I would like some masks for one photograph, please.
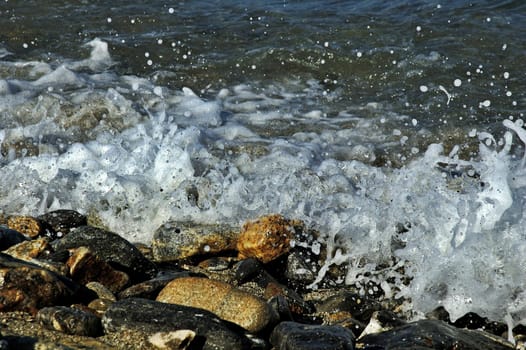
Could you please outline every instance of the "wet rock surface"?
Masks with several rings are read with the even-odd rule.
[[[5,241],[0,257],[0,349],[299,349],[514,349],[503,337],[507,337],[506,325],[469,313],[452,324],[446,311],[438,309],[427,315],[427,320],[410,322],[410,309],[405,301],[385,297],[378,286],[371,286],[370,291],[331,281],[315,291],[309,288],[324,257],[323,248],[316,245],[316,235],[300,222],[273,215],[250,221],[238,229],[224,226],[171,223],[157,230],[156,244],[135,246],[115,233],[86,225],[82,215],[71,211],[57,211],[35,218],[22,217],[18,223],[39,223],[48,228],[33,236],[0,225],[0,243]],[[526,328],[515,327],[517,349],[521,349]],[[2,225],[15,216],[0,216]],[[336,269],[327,274],[345,273]]]

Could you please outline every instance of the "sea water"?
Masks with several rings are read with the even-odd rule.
[[[73,209],[98,218],[103,225],[132,241],[148,243],[157,227],[169,220],[238,224],[271,212],[303,220],[321,234],[316,242],[308,244],[314,253],[327,252],[312,288],[320,287],[334,264],[344,268],[334,282],[359,286],[369,281],[376,282],[387,297],[407,298],[418,315],[443,305],[454,320],[471,311],[492,319],[517,324],[526,319],[526,189],[524,108],[526,79],[523,64],[526,41],[526,6],[520,1],[481,2],[391,1],[274,2],[202,1],[181,2],[151,1],[146,4],[117,0],[108,4],[58,1],[3,1],[0,7],[0,209],[5,214],[38,215],[56,209]]]

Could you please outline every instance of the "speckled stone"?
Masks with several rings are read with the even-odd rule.
[[[263,329],[272,321],[277,318],[272,309],[264,300],[250,294],[221,281],[195,277],[186,277],[173,280],[160,292],[157,301],[194,307],[204,309],[213,312],[222,319],[232,322],[251,332],[257,332]]]
[[[26,240],[12,246],[4,251],[7,254],[19,259],[28,261],[29,260],[37,258],[41,255],[49,253],[52,249],[52,248],[47,237],[44,237],[31,240]]]
[[[269,262],[288,252],[291,248],[290,244],[294,237],[297,228],[303,227],[303,222],[295,220],[289,220],[277,214],[260,217],[260,218],[254,221],[249,221],[244,224],[239,236],[237,243],[237,249],[241,259],[252,257],[256,258],[265,263]]]
[[[192,222],[175,222],[167,222],[157,229],[152,240],[152,247],[154,260],[160,262],[181,260],[189,258],[196,255],[201,255],[212,254],[231,250],[235,250],[236,241],[239,234],[239,229],[226,225],[209,225]]]
[[[48,227],[41,221],[33,217],[29,216],[15,216],[17,215],[8,217],[7,223],[8,227],[21,233],[31,238],[36,238],[36,237],[45,235],[52,236],[50,232]]]
[[[69,233],[71,229],[78,227],[87,225],[87,217],[73,210],[67,210],[63,209],[54,211],[38,216],[37,219],[41,221],[46,223],[55,232],[57,237],[61,237]]]
[[[59,331],[68,334],[96,337],[102,334],[102,327],[100,318],[91,313],[77,309],[64,306],[44,307],[37,313],[37,321],[46,328]]]

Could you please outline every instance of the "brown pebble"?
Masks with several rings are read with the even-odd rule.
[[[274,314],[271,308],[264,300],[230,285],[220,281],[197,277],[183,277],[171,281],[159,294],[156,300],[161,302],[170,303],[205,309],[214,313],[223,319],[237,324],[242,327],[251,332],[257,332],[264,328],[274,318]]]
[[[9,228],[15,230],[28,236],[34,238],[44,233],[45,231],[44,226],[41,221],[33,217],[29,216],[12,216],[8,218],[7,223]]]
[[[302,222],[297,220],[289,220],[278,214],[264,216],[254,221],[249,221],[244,224],[237,243],[237,248],[240,259],[255,257],[265,264],[288,252],[291,248],[290,244],[295,234],[295,227],[299,226],[303,226]]]

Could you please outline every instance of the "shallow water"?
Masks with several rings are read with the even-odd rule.
[[[148,241],[157,227],[169,219],[238,223],[273,211],[304,220],[321,232],[320,242],[330,251],[319,279],[331,264],[343,264],[348,270],[339,282],[349,284],[390,277],[399,282],[399,265],[414,279],[400,291],[383,284],[385,294],[411,297],[416,311],[425,312],[443,304],[455,319],[471,310],[500,321],[509,313],[517,323],[524,317],[524,286],[526,259],[524,237],[524,131],[525,75],[523,65],[526,42],[526,6],[521,1],[481,2],[451,1],[446,4],[429,1],[402,2],[358,1],[251,2],[250,6],[238,1],[139,2],[35,1],[24,2],[6,1],[0,4],[0,189],[0,209],[6,213],[40,214],[57,208],[71,208],[99,217],[105,225],[132,241]],[[363,274],[392,263],[393,255],[399,264],[366,278]]]

